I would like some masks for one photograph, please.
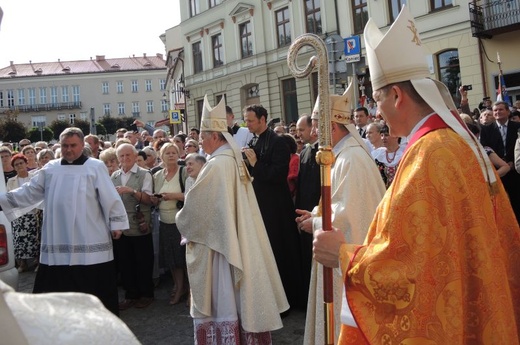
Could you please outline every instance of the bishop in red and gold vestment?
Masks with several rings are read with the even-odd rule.
[[[392,185],[387,191],[376,212],[363,246],[345,243],[338,231],[316,232],[314,246],[316,260],[328,266],[340,266],[344,273],[346,298],[355,323],[342,327],[339,344],[519,344],[520,317],[520,271],[518,264],[520,257],[520,231],[506,193],[483,149],[461,121],[445,85],[431,79],[414,20],[405,7],[385,36],[370,19],[364,34],[374,93],[374,98],[393,135],[407,136],[409,142]]]

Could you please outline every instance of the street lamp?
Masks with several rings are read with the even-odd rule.
[[[177,89],[172,90],[172,93],[176,93],[182,95],[182,107],[181,109],[183,113],[183,115],[181,119],[182,126],[185,133],[187,133],[188,129],[187,127],[188,122],[187,111],[187,98],[190,98],[190,91],[185,87],[185,83],[184,76],[182,73],[178,80],[177,85]]]

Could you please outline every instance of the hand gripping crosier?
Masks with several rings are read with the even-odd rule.
[[[328,67],[327,51],[326,46],[322,39],[316,35],[312,34],[304,34],[300,36],[291,44],[287,58],[289,68],[294,76],[298,78],[302,78],[306,77],[317,67],[318,71],[319,115],[319,151],[316,156],[317,163],[320,165],[321,183],[321,207],[320,212],[322,219],[323,230],[328,231],[332,230],[331,209],[331,167],[334,161],[334,156],[332,152],[331,137],[329,98]],[[332,268],[323,267],[324,314],[325,335],[324,344],[329,345],[334,344],[333,280]],[[297,64],[298,51],[305,46],[310,46],[316,50],[317,56],[312,56],[304,69],[301,69]]]

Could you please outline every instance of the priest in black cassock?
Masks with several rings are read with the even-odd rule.
[[[250,148],[243,150],[250,173],[253,177],[253,185],[262,216],[282,281],[287,298],[291,307],[304,308],[306,297],[302,291],[300,240],[294,214],[294,204],[291,197],[287,181],[290,157],[290,151],[284,140],[267,127],[267,110],[259,105],[247,106],[244,112],[245,121],[249,130],[254,136],[250,143]]]
[[[300,154],[300,163],[297,184],[295,202],[295,209],[302,210],[312,211],[314,207],[318,205],[321,195],[320,166],[316,160],[316,154],[318,151],[318,137],[316,132],[312,130],[312,123],[311,116],[307,114],[303,114],[299,119],[296,126],[298,135],[305,146]],[[312,247],[313,235],[301,230],[300,234],[302,258],[302,292],[308,295],[312,264]]]

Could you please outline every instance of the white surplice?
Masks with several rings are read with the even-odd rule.
[[[128,218],[122,201],[108,175],[104,164],[96,159],[89,158],[81,165],[62,165],[59,159],[51,161],[34,176],[30,182],[17,189],[7,193],[0,194],[0,204],[9,220],[15,219],[40,203],[45,201],[41,242],[41,250],[40,263],[47,265],[89,265],[107,262],[113,260],[112,240],[110,232],[114,230],[124,230],[128,228]]]

